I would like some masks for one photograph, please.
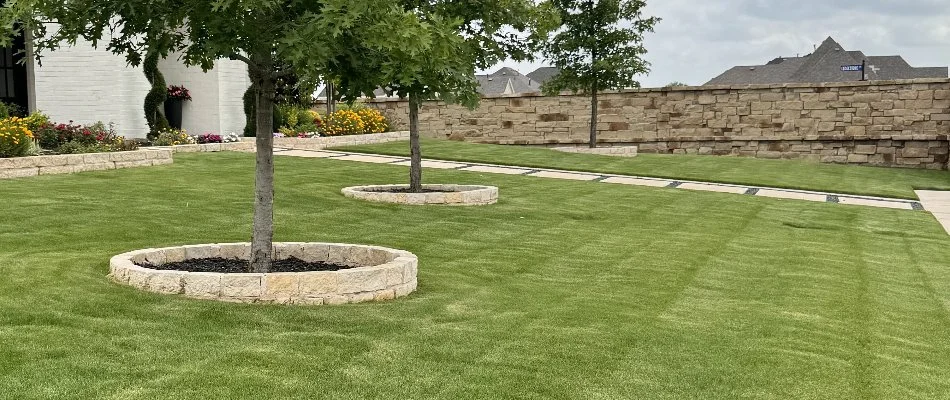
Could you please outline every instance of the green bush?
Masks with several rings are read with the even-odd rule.
[[[105,152],[109,151],[106,147],[98,144],[85,144],[74,141],[68,142],[61,145],[56,149],[56,153],[61,154],[75,154],[92,153]]]
[[[278,116],[280,125],[277,131],[287,136],[296,136],[302,134],[308,134],[318,132],[323,121],[318,114],[307,107],[293,104],[280,104],[275,107],[275,116]]]
[[[0,119],[12,117],[24,117],[25,113],[23,111],[18,105],[4,102],[0,102]]]

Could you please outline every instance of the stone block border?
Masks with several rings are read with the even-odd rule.
[[[375,134],[355,135],[325,137],[305,138],[275,138],[274,143],[275,148],[284,148],[298,150],[320,150],[334,147],[351,146],[409,140],[409,131],[399,131],[397,132],[387,132]]]
[[[136,151],[121,152],[39,156],[8,158],[0,158],[0,179],[31,177],[40,175],[61,174],[169,164],[173,164],[173,153],[184,153],[232,151],[241,152],[255,152],[254,138],[246,138],[242,142],[145,147]],[[332,147],[379,143],[404,140],[408,140],[408,132],[388,132],[377,134],[311,138],[275,138],[275,148],[318,150]]]
[[[163,149],[170,150],[176,153],[214,152],[228,151],[245,152],[251,152],[255,151],[255,143],[252,141],[240,141],[242,142],[220,143],[196,144],[190,144],[174,146],[160,146],[148,147],[151,149]]]
[[[332,147],[337,147],[370,144],[409,140],[409,132],[387,132],[374,134],[306,138],[274,138],[274,148],[301,150],[320,150]],[[174,146],[162,146],[148,147],[152,149],[166,149],[178,153],[213,152],[227,151],[246,152],[256,152],[255,137],[245,137],[241,142],[198,144],[190,144]]]
[[[388,300],[406,296],[416,290],[418,259],[413,253],[384,247],[333,243],[288,243],[274,243],[275,256],[279,259],[294,257],[311,262],[322,261],[357,264],[361,267],[344,270],[290,273],[246,273],[232,274],[158,270],[141,267],[138,263],[158,265],[191,259],[220,257],[225,258],[248,259],[250,255],[250,243],[208,244],[138,250],[113,256],[110,262],[110,278],[118,283],[154,293],[181,295],[191,298],[231,302],[315,305],[355,303]]]
[[[562,152],[610,156],[623,157],[636,157],[638,154],[638,146],[600,147],[594,148],[578,146],[579,147],[554,147],[553,150]]]
[[[96,171],[169,164],[173,164],[173,151],[166,149],[147,149],[133,151],[100,153],[34,156],[28,157],[0,158],[0,179],[7,179],[56,174],[66,174],[89,171]]]
[[[424,193],[405,193],[391,192],[395,189],[408,189],[408,185],[378,185],[349,187],[342,189],[343,195],[349,198],[378,202],[414,205],[439,205],[468,206],[487,205],[496,203],[498,199],[499,188],[492,186],[445,184],[430,184],[423,185]]]

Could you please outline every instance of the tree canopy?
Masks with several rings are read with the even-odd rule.
[[[138,65],[146,53],[180,54],[185,64],[210,70],[218,59],[228,58],[245,62],[256,91],[257,159],[251,265],[253,272],[268,272],[272,266],[273,208],[273,141],[271,125],[276,81],[285,74],[292,73],[301,80],[315,82],[328,75],[347,75],[355,77],[349,85],[371,92],[373,88],[388,82],[378,80],[385,74],[364,71],[376,65],[364,62],[367,55],[395,52],[404,57],[421,57],[438,39],[432,33],[449,32],[434,26],[447,21],[435,18],[423,19],[418,13],[407,11],[398,0],[155,0],[139,1],[117,0],[19,0],[7,3],[0,11],[0,43],[8,43],[20,32],[30,32],[36,56],[82,40],[124,56],[130,65]],[[398,68],[391,64],[389,73]],[[357,71],[351,75],[340,71]]]
[[[542,86],[546,93],[553,94],[565,90],[588,92],[605,89],[619,89],[639,86],[636,76],[649,72],[649,63],[642,57],[648,52],[643,45],[644,34],[651,31],[661,19],[654,17],[645,17],[642,10],[646,5],[645,0],[551,0],[558,12],[562,26],[551,38],[543,53],[561,72]]]
[[[649,71],[649,64],[642,56],[648,52],[643,44],[644,33],[651,32],[660,19],[655,17],[645,17],[642,10],[646,5],[646,0],[551,0],[558,12],[562,26],[552,37],[544,50],[545,55],[559,70],[558,74],[541,86],[543,92],[550,95],[566,90],[589,93],[591,97],[590,147],[596,147],[598,110],[597,94],[600,90],[640,87],[636,77]]]

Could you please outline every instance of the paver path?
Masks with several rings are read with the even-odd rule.
[[[707,191],[776,198],[821,202],[910,210],[924,210],[932,212],[950,233],[950,192],[928,191],[917,191],[920,201],[811,191],[728,184],[598,173],[487,164],[436,160],[423,160],[423,167],[439,169],[452,169],[461,171],[531,176],[544,178],[599,182],[609,184],[675,188],[689,190]],[[275,149],[276,155],[330,159],[405,166],[410,165],[407,157],[323,150],[305,150]]]
[[[943,226],[950,235],[950,191],[922,191],[915,191],[919,198],[924,208],[932,213]]]

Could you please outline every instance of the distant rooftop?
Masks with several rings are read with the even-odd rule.
[[[540,85],[542,85],[551,79],[555,76],[560,72],[558,68],[554,67],[541,67],[526,75]]]
[[[511,68],[505,67],[490,74],[482,75],[475,75],[479,85],[479,93],[483,95],[516,94],[519,93],[535,93],[540,92],[540,84],[530,78]]]
[[[513,68],[503,67],[496,71],[488,74],[474,75],[479,85],[478,92],[482,95],[518,94],[523,93],[540,93],[542,84],[558,73],[558,69],[553,67],[542,67],[527,75],[522,74]],[[375,94],[375,98],[386,98],[388,96],[383,89],[376,89]],[[315,96],[319,100],[326,100],[326,89],[324,88]]]
[[[840,82],[861,80],[862,75],[861,71],[842,71],[841,67],[847,65],[861,65],[863,60],[867,62],[866,78],[870,80],[883,80],[925,78],[948,78],[948,67],[912,67],[900,56],[867,56],[861,51],[848,51],[832,38],[828,37],[813,53],[802,57],[777,57],[764,65],[744,66],[736,66],[709,81],[705,85],[732,85],[755,84],[796,83]]]

